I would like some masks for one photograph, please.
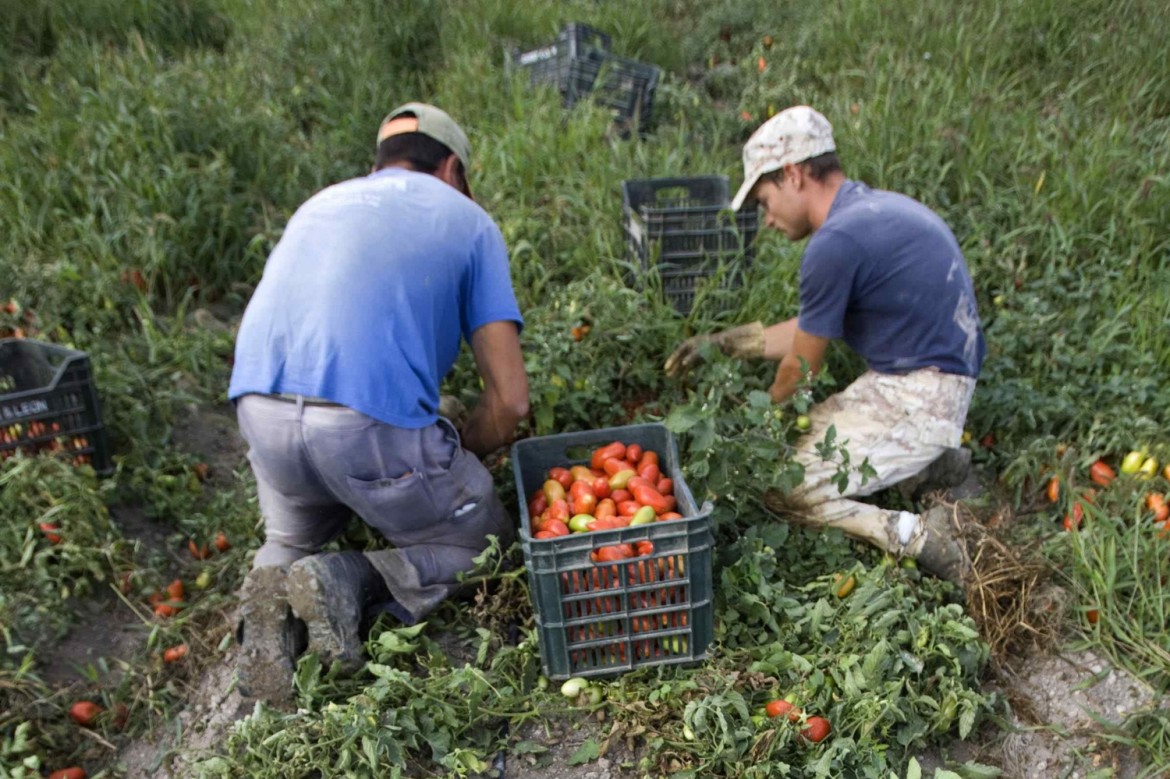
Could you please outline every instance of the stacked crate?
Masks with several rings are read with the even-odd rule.
[[[587,99],[613,111],[615,122],[623,131],[644,130],[648,125],[652,111],[654,94],[661,74],[657,66],[617,56],[610,51],[611,39],[607,34],[584,24],[569,24],[564,27],[553,43],[538,49],[512,54],[510,64],[528,72],[533,85],[551,85],[560,92],[567,107]]]
[[[704,176],[700,177],[628,180],[623,182],[623,226],[631,260],[645,270],[656,269],[666,298],[684,317],[692,310],[700,283],[722,269],[721,283],[722,289],[735,289],[742,285],[743,276],[754,257],[753,241],[758,230],[758,210],[730,212],[730,186],[727,176]]]

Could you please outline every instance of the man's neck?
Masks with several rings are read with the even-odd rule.
[[[844,173],[839,171],[829,174],[822,182],[812,182],[812,187],[809,217],[809,222],[814,231],[820,228],[827,218],[832,205],[839,190],[846,180]]]

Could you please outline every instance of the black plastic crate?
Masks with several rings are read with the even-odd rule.
[[[2,339],[0,343],[0,459],[6,459],[21,451],[32,454],[44,452],[58,453],[75,464],[90,464],[98,473],[107,474],[112,470],[105,431],[101,421],[100,404],[92,378],[89,357],[83,352],[52,344],[22,339]]]
[[[517,442],[512,448],[512,465],[520,498],[521,542],[534,608],[544,674],[553,679],[611,674],[646,666],[692,663],[704,660],[713,637],[712,523],[710,502],[697,506],[681,472],[677,444],[668,429],[660,424],[644,424],[532,438]],[[529,497],[543,484],[551,467],[587,464],[593,449],[617,440],[659,453],[661,471],[673,480],[678,511],[684,518],[613,530],[589,532],[541,540],[533,538],[527,505]],[[648,555],[613,563],[595,563],[590,556],[595,548],[651,540],[655,550]]]
[[[625,130],[644,130],[649,124],[653,108],[653,100],[661,72],[657,66],[608,54],[592,58],[574,60],[571,66],[569,86],[565,94],[566,104],[571,106],[585,98],[613,111],[616,122]]]
[[[533,85],[551,84],[565,96],[569,91],[574,80],[574,64],[580,61],[603,57],[610,47],[611,39],[606,33],[584,24],[569,24],[564,26],[552,44],[536,49],[514,54],[510,60],[513,65],[528,72]]]
[[[693,306],[696,288],[725,264],[731,267],[720,279],[723,289],[735,289],[741,286],[744,274],[754,259],[754,240],[758,231],[758,210],[751,209],[734,213],[730,211],[730,186],[727,176],[705,176],[701,177],[628,180],[623,182],[623,224],[631,260],[636,262],[645,270],[657,268],[665,295],[680,314],[687,315]]]

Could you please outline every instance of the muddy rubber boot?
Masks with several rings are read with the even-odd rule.
[[[290,567],[288,579],[288,599],[294,613],[306,623],[308,636],[308,651],[317,653],[325,667],[337,661],[347,673],[353,673],[360,669],[365,661],[360,627],[366,605],[387,599],[389,594],[381,577],[361,552],[335,552],[314,555],[297,561]]]
[[[961,585],[964,576],[969,572],[970,565],[964,541],[959,535],[954,523],[952,510],[943,506],[935,506],[920,516],[924,534],[923,542],[915,557],[920,568],[937,577]]]
[[[287,598],[287,569],[279,566],[257,568],[248,574],[241,590],[240,620],[238,624],[236,637],[240,647],[237,665],[238,690],[243,696],[262,699],[276,705],[287,703],[293,696],[293,676],[297,657],[304,651],[307,641],[304,624],[292,614]]]
[[[927,493],[957,487],[965,482],[971,474],[971,451],[966,448],[947,449],[920,473],[901,482],[896,485],[897,490],[907,499],[914,499]]]

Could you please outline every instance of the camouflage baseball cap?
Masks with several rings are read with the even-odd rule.
[[[822,114],[807,106],[794,106],[781,111],[758,128],[745,145],[743,149],[744,181],[732,203],[732,210],[739,210],[762,175],[778,170],[789,164],[794,164],[835,150],[831,124]]]
[[[434,106],[423,103],[413,102],[397,107],[384,118],[379,126],[376,143],[380,144],[385,138],[404,132],[417,132],[427,136],[447,146],[462,162],[465,173],[470,172],[470,143],[462,128],[444,111]],[[396,121],[412,117],[415,121]]]

